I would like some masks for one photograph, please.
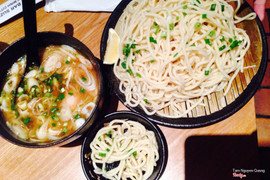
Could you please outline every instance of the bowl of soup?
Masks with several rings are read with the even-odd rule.
[[[0,116],[0,133],[3,138],[17,145],[28,147],[46,147],[56,145],[64,145],[80,137],[95,121],[102,104],[103,90],[103,81],[102,74],[99,63],[90,50],[81,42],[75,38],[65,34],[56,32],[40,32],[37,37],[38,39],[38,51],[41,64],[39,67],[33,66],[28,72],[24,74],[27,58],[24,43],[24,38],[18,40],[5,49],[0,56],[1,77]]]

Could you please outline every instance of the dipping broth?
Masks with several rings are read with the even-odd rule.
[[[66,45],[56,46],[52,45],[45,48],[41,49],[39,54],[42,62],[40,67],[32,67],[30,71],[26,74],[23,80],[22,85],[18,88],[16,98],[16,104],[14,100],[16,88],[19,85],[20,79],[24,73],[26,62],[26,56],[22,57],[12,65],[8,72],[6,80],[2,89],[0,100],[0,108],[8,127],[18,136],[22,139],[35,142],[48,142],[58,140],[71,134],[83,125],[90,115],[96,104],[98,98],[99,86],[98,74],[92,63],[81,54],[71,47]]]

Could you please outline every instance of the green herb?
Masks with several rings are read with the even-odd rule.
[[[130,69],[125,70],[130,74],[133,74],[132,70]]]
[[[196,29],[200,28],[201,24],[200,22],[196,22],[194,26],[195,30]]]
[[[65,127],[61,130],[65,133],[68,131],[66,127]]]
[[[80,92],[83,93],[85,92],[85,89],[84,88],[80,88]]]
[[[210,37],[214,37],[216,32],[217,31],[213,30],[211,31],[210,31],[209,35]]]
[[[178,21],[179,20],[179,16],[176,16],[176,20]]]
[[[170,24],[169,25],[169,29],[172,30],[174,29],[174,24],[172,23]]]
[[[78,114],[76,114],[74,118],[77,119],[79,119],[81,116]]]
[[[27,116],[24,120],[24,124],[28,124],[30,122],[30,118],[28,117]]]
[[[5,91],[1,91],[1,96],[3,96],[7,93]]]
[[[224,46],[219,47],[219,51],[221,51],[225,49],[226,47],[226,45],[222,45]]]
[[[149,39],[149,41],[155,44],[157,44],[157,41],[151,36]]]
[[[83,77],[81,78],[85,83],[87,80],[87,78]]]
[[[140,50],[136,50],[135,52],[136,54],[140,53]]]
[[[186,16],[188,14],[185,12],[183,12],[183,15]]]
[[[205,70],[205,73],[204,73],[206,76],[209,75],[210,71],[209,70]]]
[[[51,117],[52,119],[58,121],[59,119],[59,117],[55,114],[54,113]]]
[[[223,12],[225,9],[225,5],[221,5],[221,11]]]
[[[56,127],[56,123],[52,123],[52,126],[55,127]]]
[[[185,5],[184,4],[183,9],[187,9],[188,7],[189,6]]]
[[[133,148],[132,148],[127,151],[128,152],[129,152],[133,150]]]
[[[211,46],[212,46],[212,44],[210,40],[208,39],[204,39],[205,43]]]
[[[143,99],[145,103],[149,104],[148,99]]]
[[[11,106],[11,110],[16,110],[16,105],[12,104]]]
[[[46,98],[47,97],[51,97],[52,95],[52,93],[45,93]]]
[[[233,41],[232,37],[231,39],[230,37],[229,42],[232,43]]]
[[[166,38],[167,36],[167,32],[162,32],[161,34],[161,38]]]
[[[40,72],[43,73],[44,71],[44,67],[41,67],[41,68]]]
[[[202,14],[202,18],[205,19],[207,18],[207,14]]]
[[[215,10],[216,6],[216,4],[211,4],[210,10],[213,11]]]
[[[106,151],[109,152],[111,150],[108,148],[106,148]]]
[[[60,101],[64,99],[65,98],[65,94],[61,93],[60,93],[57,98],[57,101]]]
[[[54,107],[49,111],[52,113],[53,113],[58,110],[60,110],[58,108]]]
[[[130,47],[134,49],[136,48],[136,44],[131,44],[131,46]]]
[[[137,156],[137,151],[135,151],[131,154],[135,157]]]
[[[230,46],[230,48],[231,50],[238,46],[239,46],[239,44],[243,41],[234,40]]]
[[[98,137],[98,140],[101,141],[102,141],[101,137]]]
[[[155,22],[152,28],[153,29],[155,29],[155,33],[158,33],[160,30],[160,28],[158,24],[156,23]]]
[[[220,40],[221,42],[225,41],[225,37],[223,35],[222,38]]]
[[[48,112],[46,112],[42,115],[47,116],[48,114]]]
[[[202,3],[198,0],[195,0],[200,4]]]
[[[125,70],[126,68],[126,63],[124,62],[122,62],[121,65]]]
[[[141,74],[137,73],[136,72],[136,76],[141,78]]]
[[[15,118],[18,118],[19,117],[19,113],[16,109],[15,114]]]
[[[106,157],[106,153],[99,153],[98,155],[102,157]]]
[[[150,60],[150,63],[154,63],[155,60],[153,59],[154,60]]]
[[[175,57],[179,54],[177,52],[173,57]]]
[[[73,95],[73,93],[72,92],[68,92],[69,95]]]
[[[123,47],[123,52],[126,58],[128,57],[131,51],[131,48],[135,48],[137,46],[134,44],[129,45],[131,44],[125,44],[127,45]]]
[[[193,44],[189,46],[194,47],[197,45]]]
[[[71,61],[67,60],[66,59],[65,64],[69,64],[70,62]]]

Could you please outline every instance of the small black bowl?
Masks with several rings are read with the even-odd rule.
[[[25,141],[16,136],[8,127],[2,113],[0,113],[0,134],[3,138],[12,143],[21,146],[26,147],[37,148],[53,146],[58,145],[58,146],[66,144],[71,142],[75,140],[88,130],[88,129],[94,122],[101,108],[103,100],[103,78],[99,62],[88,48],[88,47],[74,37],[61,33],[57,32],[53,32],[40,32],[37,34],[38,48],[45,47],[49,45],[68,45],[74,48],[88,59],[90,60],[97,72],[99,77],[99,90],[98,99],[96,105],[93,110],[90,116],[83,125],[76,131],[70,135],[59,140],[50,142],[31,142]],[[25,43],[25,38],[21,38],[9,46],[1,53],[0,58],[0,84],[2,88],[8,71],[15,62],[21,57],[26,54]]]
[[[152,174],[149,178],[149,179],[154,180],[156,180],[160,178],[164,171],[167,163],[168,155],[168,149],[167,145],[166,140],[161,130],[154,124],[146,118],[145,117],[133,112],[127,111],[117,111],[119,112],[114,112],[105,116],[104,118],[100,120],[96,126],[92,126],[86,136],[83,142],[81,149],[81,162],[84,173],[88,180],[89,179],[107,179],[102,176],[94,173],[94,169],[91,163],[91,159],[89,155],[91,153],[90,144],[93,140],[96,134],[104,125],[104,123],[107,123],[115,119],[127,119],[139,122],[140,123],[146,127],[146,129],[153,131],[155,134],[157,142],[159,149],[158,148],[159,155],[159,159],[157,163],[157,166],[154,167],[154,170]]]

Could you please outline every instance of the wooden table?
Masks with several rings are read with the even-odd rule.
[[[176,129],[167,127],[159,126],[166,137],[169,152],[167,165],[161,179],[165,180],[184,179],[231,179],[235,170],[243,168],[248,169],[258,168],[257,163],[257,142],[254,103],[254,98],[249,103],[238,112],[229,118],[217,124],[206,127],[194,129]],[[0,138],[0,179],[58,179],[73,179],[85,179],[80,162],[81,139],[68,146],[46,148],[44,149],[30,149],[16,146]],[[96,57],[100,57],[99,52],[101,35],[106,22],[111,13],[70,12],[56,13],[45,13],[42,3],[37,11],[37,26],[38,31],[51,31],[66,32],[71,33],[73,28],[73,36],[80,40],[88,46]],[[24,36],[22,16],[20,15],[0,26],[0,52],[9,44],[19,38]],[[119,102],[117,110],[126,110],[126,108]],[[256,176],[256,173],[248,174],[248,177]],[[1,4],[5,0],[0,0]]]

